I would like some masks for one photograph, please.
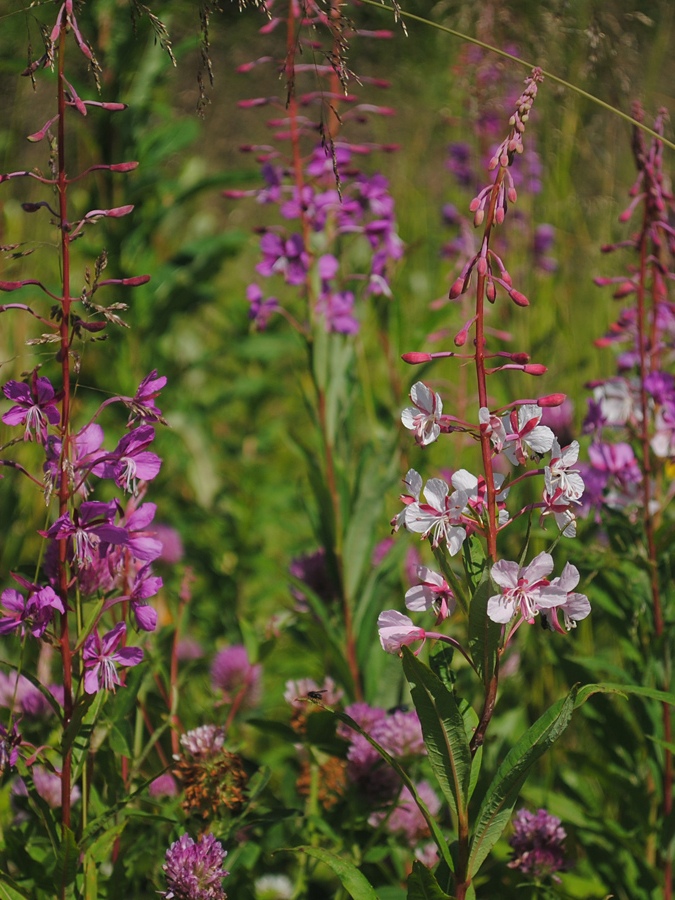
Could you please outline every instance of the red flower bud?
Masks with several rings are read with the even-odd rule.
[[[539,376],[545,374],[547,371],[547,367],[541,364],[528,364],[523,367],[523,371],[530,375]]]
[[[555,394],[547,395],[538,399],[536,404],[541,408],[551,408],[559,406],[566,400],[566,395],[561,393],[557,393]]]
[[[513,289],[508,292],[510,297],[518,306],[525,307],[529,306],[529,301],[525,295],[518,291]]]
[[[433,357],[428,353],[413,351],[402,355],[402,360],[409,364],[414,365],[431,361]]]

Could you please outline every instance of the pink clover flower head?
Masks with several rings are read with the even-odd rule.
[[[239,706],[254,706],[260,698],[260,682],[262,670],[262,665],[254,665],[250,662],[247,650],[243,645],[233,645],[219,651],[214,658],[211,668],[211,680],[214,690],[222,691],[227,701],[231,703],[238,698]]]
[[[437,625],[452,614],[456,605],[454,594],[445,580],[440,574],[425,566],[417,566],[417,574],[420,584],[411,587],[405,594],[405,605],[410,611],[419,612],[433,610],[437,616]]]
[[[410,618],[395,610],[385,610],[378,617],[377,624],[381,645],[385,651],[394,654],[400,654],[402,646],[407,646],[418,641],[425,641],[426,633],[423,629],[416,627]]]
[[[370,733],[373,738],[379,743],[395,758],[399,760],[409,760],[426,754],[421,724],[416,710],[410,710],[396,709],[394,712],[376,721]]]
[[[31,769],[33,783],[38,794],[48,805],[52,809],[60,808],[62,804],[62,787],[61,776],[59,771],[52,772],[40,765],[34,765]],[[74,784],[71,789],[70,799],[72,804],[76,802],[81,798],[80,788]]]
[[[60,598],[50,586],[39,588],[33,585],[36,589],[30,592],[27,599],[18,591],[14,589],[6,589],[0,596],[0,603],[7,615],[0,619],[0,635],[7,634],[18,628],[21,632],[22,636],[28,633],[32,634],[34,638],[41,638],[53,620],[54,610],[64,614],[64,607]]]
[[[421,534],[423,539],[430,536],[432,547],[437,548],[442,540],[446,542],[450,555],[457,555],[466,537],[466,529],[461,527],[463,514],[467,508],[468,496],[465,491],[458,490],[449,495],[449,486],[442,478],[433,478],[428,480],[423,492],[426,503],[416,501],[405,507],[405,526],[408,531]]]
[[[200,835],[197,843],[186,833],[170,846],[166,853],[163,869],[167,883],[168,890],[159,894],[167,900],[226,900],[226,895],[222,887],[222,881],[229,873],[222,867],[227,852],[211,833]]]
[[[0,776],[15,766],[19,753],[19,748],[22,742],[21,736],[18,730],[16,722],[12,722],[11,728],[9,730],[0,722]]]
[[[366,732],[370,732],[375,725],[377,723],[385,718],[387,714],[385,709],[378,707],[372,707],[366,703],[361,702],[352,704],[346,707],[344,711],[349,716]],[[357,735],[350,726],[340,721],[337,726],[336,733],[340,737],[349,741],[353,741]]]
[[[24,441],[36,440],[44,445],[47,441],[49,424],[58,425],[60,421],[60,414],[56,404],[54,388],[48,378],[36,376],[37,370],[33,371],[29,383],[11,380],[4,385],[3,392],[7,398],[17,404],[2,415],[2,421],[9,426],[24,424]]]
[[[411,388],[410,397],[414,406],[408,407],[402,411],[401,418],[403,425],[414,433],[416,443],[422,446],[426,446],[439,438],[441,429],[440,422],[443,406],[440,394],[434,392],[422,382],[417,382]]]
[[[126,626],[125,622],[119,622],[115,627],[101,638],[97,630],[91,633],[85,640],[83,648],[83,657],[85,670],[84,679],[84,691],[89,694],[94,694],[101,690],[113,690],[121,684],[116,665],[127,667],[134,666],[140,663],[143,658],[143,649],[136,647],[118,647],[126,635]]]
[[[159,376],[157,370],[152,370],[141,382],[131,402],[131,413],[128,424],[129,425],[137,418],[148,422],[157,421],[162,421],[162,412],[154,402],[167,382],[167,377]]]
[[[405,514],[407,506],[415,502],[418,502],[423,483],[422,478],[417,471],[411,468],[406,474],[403,480],[408,492],[400,495],[400,499],[404,505],[404,509],[391,520],[392,529],[395,534],[401,527],[405,525]]]
[[[544,809],[540,809],[534,814],[523,808],[516,813],[513,823],[514,833],[509,841],[513,851],[513,859],[507,864],[511,868],[518,869],[525,874],[539,879],[552,875],[556,881],[555,873],[567,869],[567,863],[563,843],[567,836],[560,819],[550,814]]]
[[[175,796],[179,795],[179,789],[176,780],[169,771],[163,773],[153,780],[148,787],[148,793],[150,797]]]
[[[181,735],[180,742],[182,748],[196,760],[204,760],[219,755],[223,749],[225,741],[225,731],[223,727],[210,724],[200,726]]]
[[[303,698],[307,698],[308,694],[315,692],[320,692],[322,696],[322,702],[329,706],[336,705],[344,695],[344,691],[336,686],[332,677],[326,676],[323,683],[319,684],[310,678],[303,678],[296,681],[290,680],[285,683],[284,699],[295,709],[304,709],[306,705]]]
[[[540,610],[562,605],[567,600],[567,593],[562,587],[552,584],[547,578],[553,568],[553,560],[550,554],[542,551],[526,566],[521,568],[518,563],[501,559],[493,565],[490,578],[502,589],[502,593],[491,596],[488,601],[487,614],[492,621],[502,624],[508,623],[518,612],[531,624]]]
[[[410,846],[414,847],[421,841],[430,836],[429,827],[409,789],[404,786],[393,811],[388,816],[386,812],[375,812],[368,819],[370,826],[376,827],[385,819],[385,828],[388,833],[401,835]],[[424,780],[415,785],[417,794],[425,804],[431,815],[435,816],[440,812],[441,806],[440,800],[429,783]]]
[[[561,575],[553,580],[551,584],[563,589],[567,595],[565,602],[551,609],[542,612],[542,616],[550,628],[561,633],[569,632],[572,628],[576,628],[577,622],[587,617],[591,611],[591,605],[586,595],[575,591],[580,578],[579,570],[571,563],[566,563]],[[559,624],[558,613],[562,611],[564,628]]]
[[[539,424],[543,411],[535,404],[524,404],[511,412],[510,416],[505,416],[504,420],[511,425],[511,433],[507,434],[504,450],[507,457],[514,465],[525,464],[530,456],[538,457],[551,450],[555,436],[552,430],[546,426]]]

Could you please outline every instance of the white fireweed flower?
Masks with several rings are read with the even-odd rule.
[[[561,450],[557,437],[553,442],[551,453],[551,458],[549,466],[545,467],[544,475],[547,494],[552,497],[560,491],[559,497],[556,497],[556,502],[578,502],[584,491],[585,487],[584,482],[578,470],[572,468],[578,459],[579,451],[579,443],[575,440],[568,446]]]
[[[405,595],[405,605],[410,611],[422,612],[432,610],[437,613],[441,620],[445,619],[455,610],[456,602],[453,593],[446,581],[440,574],[425,566],[418,566],[416,573],[421,583],[410,588]]]
[[[540,456],[551,450],[555,436],[552,430],[547,426],[539,425],[543,410],[535,404],[524,404],[519,407],[516,415],[515,411],[503,418],[506,427],[511,427],[512,433],[508,434],[504,452],[513,465],[525,464],[529,456]]]
[[[440,433],[440,419],[443,407],[441,397],[422,382],[416,382],[411,389],[410,397],[414,405],[403,410],[401,416],[401,421],[406,428],[413,431],[416,442],[422,446],[426,446],[436,440]]]
[[[431,536],[432,547],[437,547],[443,539],[446,542],[450,555],[456,555],[466,537],[466,530],[461,526],[462,514],[467,506],[467,494],[463,491],[455,491],[449,496],[449,486],[443,479],[433,478],[428,480],[423,492],[426,503],[414,502],[405,507],[405,528],[411,532],[421,534],[423,538]]]
[[[562,633],[563,629],[558,620],[558,611],[563,612],[564,628],[568,631],[576,627],[577,622],[585,618],[590,614],[591,608],[590,603],[585,595],[575,591],[580,578],[579,571],[574,565],[567,563],[559,577],[552,580],[551,585],[563,589],[567,594],[565,602],[542,613],[550,627]]]
[[[385,651],[391,653],[400,653],[402,646],[411,644],[419,640],[424,640],[426,635],[424,630],[415,626],[409,617],[395,610],[384,610],[378,617],[377,623],[381,644]]]
[[[401,501],[405,504],[403,509],[391,520],[391,524],[393,532],[397,532],[401,527],[405,525],[405,514],[408,505],[419,500],[420,493],[422,488],[423,480],[417,471],[412,468],[408,470],[403,482],[408,491],[400,495]]]
[[[567,593],[564,589],[549,582],[547,578],[553,568],[553,559],[550,554],[543,552],[537,555],[528,566],[521,568],[517,562],[501,560],[494,564],[490,573],[493,581],[502,589],[502,593],[494,595],[488,599],[487,613],[491,620],[503,624],[507,623],[519,612],[530,624],[540,610],[560,606],[567,600]]]
[[[626,424],[633,414],[635,405],[630,386],[627,380],[623,378],[611,378],[593,390],[594,401],[600,406],[600,411],[606,425],[615,426],[622,426]]]
[[[479,430],[489,436],[496,453],[499,453],[503,449],[506,438],[506,431],[501,418],[496,415],[492,415],[487,407],[481,407],[479,410]]]

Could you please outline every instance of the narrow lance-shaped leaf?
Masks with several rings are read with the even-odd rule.
[[[408,889],[407,900],[453,900],[450,896],[442,890],[432,872],[416,860],[413,864],[412,872],[408,880],[407,885]]]
[[[577,690],[575,686],[567,696],[556,703],[530,727],[504,759],[485,795],[474,826],[469,856],[469,876],[473,877],[502,833],[509,820],[521,789],[532,766],[560,736],[569,724],[575,705]]]
[[[319,860],[330,867],[339,878],[344,888],[354,900],[378,900],[375,890],[365,877],[353,863],[339,856],[321,848],[305,846],[293,848]]]
[[[412,698],[419,716],[430,763],[447,802],[460,819],[465,820],[471,767],[471,756],[463,719],[453,694],[427,666],[420,662],[408,648],[403,647],[403,669],[411,688]]]

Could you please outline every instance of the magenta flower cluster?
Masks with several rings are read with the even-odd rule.
[[[524,874],[540,879],[550,876],[555,876],[556,872],[564,870],[568,865],[563,844],[567,836],[560,819],[540,808],[535,814],[523,808],[516,813],[513,822],[514,832],[509,842],[513,850],[513,859],[507,864],[512,868],[518,869]]]
[[[357,294],[391,296],[390,269],[403,253],[403,244],[397,233],[393,199],[389,193],[387,179],[380,174],[368,175],[356,168],[355,159],[376,149],[370,144],[349,144],[344,135],[335,133],[351,120],[357,122],[372,114],[389,115],[394,111],[385,107],[357,103],[357,98],[346,90],[347,71],[332,54],[333,65],[308,65],[285,60],[278,69],[288,79],[288,99],[254,98],[239,103],[246,108],[274,105],[288,113],[282,118],[272,118],[268,123],[276,142],[290,141],[290,156],[274,145],[248,146],[242,149],[255,153],[262,166],[263,187],[253,191],[229,190],[224,195],[231,198],[254,196],[261,205],[277,205],[283,224],[263,228],[260,240],[261,261],[256,266],[257,274],[278,285],[271,296],[256,281],[247,287],[250,315],[258,329],[265,329],[272,313],[281,312],[292,321],[298,320],[297,303],[283,308],[282,284],[298,289],[284,296],[296,297],[299,291],[308,304],[307,318],[319,318],[326,331],[354,335],[360,328],[357,306]],[[329,18],[319,6],[311,2],[302,11],[296,10],[298,32],[315,22],[327,25],[330,34],[337,39]],[[299,95],[296,83],[308,70],[312,78],[327,81],[327,89]],[[248,72],[253,65],[273,63],[272,57],[264,57],[239,69]],[[304,109],[318,108],[318,123],[304,114]],[[315,41],[299,36],[299,48],[309,43],[316,52]],[[338,117],[335,111],[339,103],[346,108]],[[336,79],[342,90],[336,94]],[[326,123],[332,118],[334,128]]]
[[[229,874],[222,866],[227,853],[213,835],[209,833],[201,835],[196,843],[186,832],[168,848],[163,868],[167,883],[167,890],[159,894],[167,900],[225,900],[226,895],[222,887],[222,881]]]

